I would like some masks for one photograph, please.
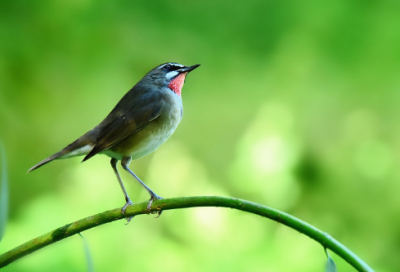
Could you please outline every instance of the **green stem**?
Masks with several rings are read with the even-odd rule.
[[[152,208],[152,212],[183,208],[198,207],[222,207],[231,208],[248,212],[266,217],[292,228],[308,236],[327,248],[334,252],[345,260],[356,269],[361,272],[374,272],[371,268],[347,248],[334,239],[329,235],[306,223],[288,214],[262,205],[239,199],[215,196],[198,196],[196,197],[187,197],[166,199],[154,201]],[[36,238],[21,245],[1,255],[0,256],[0,268],[26,255],[53,243],[88,229],[107,223],[124,218],[119,208],[97,214],[66,225]],[[143,202],[128,207],[126,211],[126,216],[133,216],[148,213],[146,209],[147,202]]]

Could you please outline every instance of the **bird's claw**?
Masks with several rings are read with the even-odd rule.
[[[128,225],[129,224],[131,220],[134,216],[129,216],[131,217],[127,217],[125,218],[127,221],[125,225]]]
[[[129,198],[126,202],[126,204],[122,207],[121,211],[124,216],[126,215],[126,210],[128,206],[133,205],[133,203]],[[125,218],[127,221],[126,225],[129,224],[129,223],[134,216],[129,216],[131,217],[125,217]]]
[[[150,200],[147,206],[147,210],[150,214],[151,212],[151,207],[154,200],[159,200],[163,199],[163,198],[157,195],[152,195]],[[160,210],[155,213],[158,213],[158,216],[156,218],[160,217],[160,216],[162,212],[162,210]]]
[[[159,210],[157,213],[159,214],[154,218],[159,218],[161,216],[162,210]]]

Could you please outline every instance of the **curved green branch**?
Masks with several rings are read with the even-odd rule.
[[[243,200],[233,198],[214,196],[199,196],[195,197],[187,197],[166,199],[154,201],[152,208],[152,212],[183,208],[198,207],[222,207],[231,208],[248,212],[266,217],[292,228],[308,236],[327,248],[334,252],[345,260],[356,269],[361,272],[374,272],[371,268],[347,248],[334,239],[329,235],[306,223],[288,214],[262,205]],[[119,207],[117,208],[82,219],[66,225],[36,238],[21,245],[1,255],[0,256],[0,268],[24,256],[53,243],[88,229],[107,223],[124,218]],[[134,216],[147,213],[146,206],[148,202],[143,202],[128,207],[126,211],[126,216]]]

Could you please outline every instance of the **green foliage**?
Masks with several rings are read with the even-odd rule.
[[[4,235],[8,217],[8,179],[7,171],[6,158],[4,147],[2,142],[0,140],[0,160],[1,164],[0,171],[0,243]]]
[[[336,264],[335,263],[331,257],[330,256],[326,248],[325,247],[325,251],[327,256],[326,269],[325,271],[328,272],[337,272]]]
[[[10,218],[0,248],[3,252],[56,227],[123,204],[124,200],[107,158],[99,155],[80,165],[80,158],[53,162],[27,175],[27,168],[62,148],[99,123],[123,95],[150,69],[163,62],[174,61],[186,64],[203,64],[200,68],[188,76],[182,92],[184,111],[183,121],[169,141],[152,155],[132,163],[132,170],[162,197],[198,195],[224,195],[247,199],[286,211],[326,231],[358,255],[377,271],[394,271],[400,267],[400,250],[395,241],[400,227],[398,192],[400,188],[399,150],[400,128],[399,86],[400,62],[400,7],[396,1],[309,0],[269,1],[90,1],[2,0],[0,5],[0,135],[6,148],[10,193]],[[163,263],[163,271],[322,271],[324,264],[319,245],[279,225],[235,212],[200,209],[195,211],[172,212],[155,219],[132,220],[131,224],[114,223],[89,231],[85,236],[90,241],[95,264],[99,271],[130,271],[134,269],[140,271],[159,271],[159,263]],[[72,238],[15,263],[3,271],[77,271],[86,265],[77,243]],[[149,197],[128,175],[122,175],[133,202],[144,201]],[[353,271],[346,263],[335,259],[339,272]]]
[[[79,234],[82,239],[84,245],[84,249],[87,265],[87,271],[90,272],[94,272],[94,267],[92,258],[89,246],[86,240],[82,234],[80,232]]]
[[[153,203],[150,213],[147,207],[149,201],[131,205],[126,210],[126,214],[123,214],[120,208],[118,208],[93,215],[58,228],[24,243],[10,250],[4,254],[0,255],[0,268],[10,264],[25,256],[68,237],[78,234],[83,238],[80,232],[117,220],[129,218],[129,220],[138,215],[145,214],[158,214],[157,219],[160,215],[160,210],[164,211],[176,209],[199,207],[224,207],[243,211],[268,218],[298,231],[324,246],[328,259],[327,269],[336,269],[336,266],[330,258],[326,249],[330,249],[358,271],[363,272],[374,272],[371,268],[356,255],[326,233],[305,222],[286,213],[266,206],[240,199],[217,196],[198,196],[194,197],[185,197],[165,199],[158,200]],[[89,251],[87,246],[86,255],[89,268],[93,267]]]

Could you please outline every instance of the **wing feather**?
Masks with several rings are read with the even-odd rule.
[[[98,135],[96,144],[92,150],[83,160],[84,161],[105,150],[106,150],[119,143],[128,137],[136,133],[152,121],[156,119],[160,116],[163,103],[162,95],[157,92],[152,92],[142,88],[138,90],[135,86],[132,90],[125,95],[111,112],[98,127],[100,131]]]

